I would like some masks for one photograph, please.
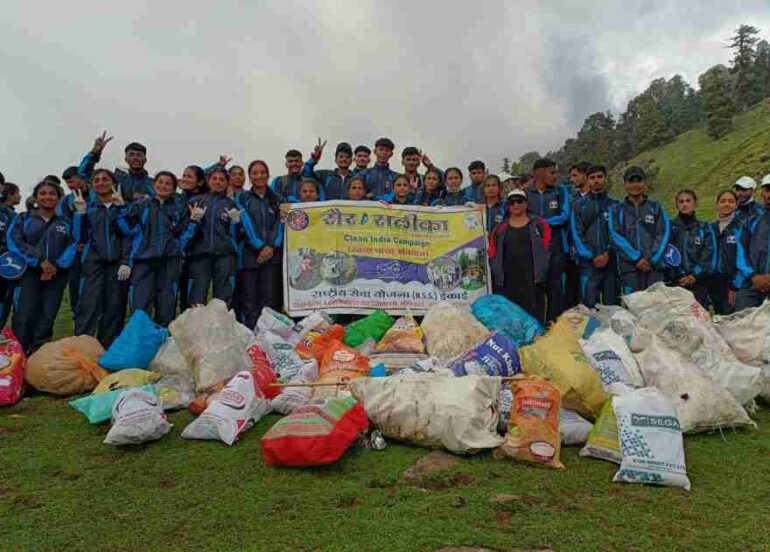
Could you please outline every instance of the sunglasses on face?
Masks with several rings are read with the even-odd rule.
[[[511,199],[509,199],[509,203],[512,204],[521,204],[525,203],[526,200],[523,198],[519,197],[515,197]]]

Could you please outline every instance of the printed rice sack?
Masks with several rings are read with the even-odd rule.
[[[270,403],[264,396],[256,384],[251,372],[243,371],[236,374],[219,393],[214,396],[200,416],[188,425],[182,433],[182,437],[188,439],[220,440],[230,446],[247,430],[251,427],[264,415],[269,412]]]
[[[169,432],[172,426],[167,420],[157,396],[138,389],[122,390],[113,406],[112,413],[112,426],[104,439],[104,444],[117,445],[127,445],[138,444],[159,439],[164,435]]]
[[[145,385],[154,383],[160,379],[161,375],[150,371],[138,369],[126,369],[107,375],[104,379],[103,378],[92,392],[94,395],[121,388],[138,387]]]
[[[326,313],[322,311],[316,311],[302,319],[295,325],[291,334],[286,340],[287,341],[294,346],[296,346],[302,338],[311,330],[317,326],[322,324],[327,325],[331,325],[334,323],[332,318]]]
[[[251,342],[259,347],[265,352],[280,382],[287,382],[292,381],[302,369],[303,361],[291,344],[277,335],[270,332],[262,332]]]
[[[289,415],[278,421],[261,439],[261,444],[263,459],[267,465],[282,465],[299,467],[324,465],[336,462],[355,441],[358,435],[366,431],[368,427],[366,411],[351,397],[333,397],[302,406]]]
[[[21,345],[9,327],[4,327],[0,336],[0,406],[14,405],[20,399],[24,389],[24,374],[27,358]]]
[[[142,310],[136,310],[123,330],[98,361],[101,367],[113,372],[130,368],[146,369],[155,356],[162,345],[169,335],[168,330],[154,323],[147,313]]]
[[[494,333],[476,347],[449,361],[446,368],[452,371],[456,376],[477,375],[483,375],[509,377],[514,375],[521,371],[521,365],[515,343],[511,338],[502,333]]]
[[[37,390],[61,396],[73,395],[91,391],[109,373],[95,363],[105,351],[96,339],[90,336],[65,337],[57,341],[47,343],[29,357],[25,375],[25,380]]]
[[[467,309],[463,309],[451,303],[438,303],[430,308],[423,319],[421,327],[424,333],[427,352],[430,356],[448,360],[453,358],[474,347],[485,339],[489,332]]]
[[[643,329],[638,329],[631,346],[637,353],[640,368],[647,385],[656,387],[674,403],[683,433],[692,433],[722,428],[728,428],[753,425],[746,412],[729,392],[718,385],[709,378],[700,367],[691,362],[678,352],[668,347],[664,340]]]
[[[606,398],[600,378],[583,352],[576,336],[564,321],[557,321],[546,335],[538,339],[531,345],[519,348],[522,370],[525,374],[537,375],[549,381],[559,389],[564,407],[575,411],[591,421],[595,418]]]
[[[546,467],[561,469],[565,468],[560,460],[561,440],[559,430],[559,414],[561,407],[561,397],[557,388],[538,376],[526,376],[512,382],[514,402],[509,421],[508,432],[503,443],[494,453],[495,458],[507,458]]]
[[[357,347],[369,338],[373,339],[375,343],[380,341],[387,331],[394,323],[394,319],[384,311],[380,310],[375,310],[370,314],[363,318],[348,325],[346,333],[343,340],[344,344],[350,347]]]
[[[586,442],[593,425],[578,414],[570,410],[562,408],[560,412],[559,421],[559,431],[562,445],[567,446],[582,445]]]
[[[268,331],[276,334],[286,340],[291,339],[295,325],[292,319],[266,306],[264,306],[258,319],[254,332],[256,333]]]
[[[470,454],[500,446],[504,440],[496,433],[499,419],[498,403],[501,387],[501,378],[470,376],[461,378],[427,373],[419,373],[381,378],[357,378],[351,384],[351,392],[364,408],[373,426],[381,430],[386,438],[429,448],[442,448],[457,454]]]
[[[504,334],[511,338],[518,347],[529,344],[544,333],[544,328],[535,318],[522,308],[501,295],[490,294],[479,297],[471,306],[472,313],[487,329]]]
[[[583,457],[592,457],[620,464],[622,457],[619,441],[617,419],[612,404],[612,397],[609,397],[603,406],[600,414],[593,427],[589,432],[585,446],[580,450],[579,455]]]
[[[271,385],[278,382],[277,377],[265,352],[256,342],[252,341],[247,347],[245,352],[247,359],[251,366],[251,371],[256,383],[267,399],[271,399],[278,395],[281,391],[280,387]]]
[[[627,387],[644,387],[644,382],[636,360],[631,352],[625,339],[614,332],[609,328],[600,328],[593,332],[589,339],[580,340],[581,347],[589,359],[592,365],[599,375],[606,392],[611,393],[614,385],[621,384]]]
[[[339,325],[331,325],[321,324],[314,327],[301,338],[296,347],[296,351],[302,359],[314,359],[320,363],[323,358],[325,352],[333,341],[340,341],[344,338],[346,331],[344,327]]]
[[[169,329],[179,349],[191,364],[197,392],[203,392],[220,383],[228,381],[237,373],[247,368],[244,352],[253,335],[249,329],[236,321],[234,313],[228,310],[226,304],[218,299],[214,299],[205,306],[187,309],[169,325]]]
[[[315,387],[312,394],[312,398],[322,398],[349,394],[349,384],[353,379],[367,376],[371,368],[368,358],[352,348],[345,345],[338,341],[334,341],[331,346],[327,349],[320,366],[318,383],[342,383],[338,386]]]
[[[271,401],[271,407],[272,411],[287,415],[310,401],[312,393],[312,387],[286,387],[275,397]],[[318,363],[314,360],[304,362],[300,370],[290,382],[293,383],[311,383],[317,381],[319,377],[318,368]]]
[[[117,399],[126,389],[121,388],[94,395],[89,395],[71,400],[67,403],[85,416],[91,424],[98,424],[106,421],[111,418],[114,404]],[[131,389],[139,389],[147,393],[156,394],[156,390],[153,386],[148,384],[141,387]]]
[[[613,479],[614,482],[642,483],[680,487],[689,491],[691,487],[686,471],[682,434],[675,408],[666,396],[654,388],[641,388],[612,399],[618,421],[622,458],[620,467]]]
[[[389,328],[377,345],[375,351],[377,353],[412,353],[421,354],[425,352],[425,347],[423,343],[423,331],[411,315],[407,315],[397,319],[395,323]]]

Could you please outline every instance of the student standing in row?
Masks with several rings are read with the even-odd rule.
[[[359,176],[357,175],[350,179],[347,185],[347,199],[354,201],[362,201],[366,200],[366,190],[364,180]]]
[[[414,201],[414,197],[411,192],[410,182],[407,176],[399,173],[394,179],[393,184],[393,190],[385,194],[377,197],[376,200],[389,204],[402,205],[411,205]]]
[[[3,182],[2,191],[0,191],[0,255],[8,251],[7,232],[17,215],[13,207],[7,203],[7,196],[6,194],[8,189],[18,188],[15,184]],[[16,285],[15,281],[0,278],[0,329],[5,327],[13,305],[13,295]]]
[[[501,192],[502,184],[498,176],[494,175],[487,175],[484,180],[483,184],[486,213],[487,233],[490,234],[494,228],[504,221],[508,216],[508,211],[507,206],[503,200]]]
[[[154,195],[153,179],[149,175],[145,168],[147,160],[147,150],[145,146],[137,142],[132,142],[125,147],[124,151],[125,155],[124,159],[128,167],[127,171],[120,169],[115,169],[114,174],[120,186],[125,201],[129,202],[138,197],[145,196],[150,197]],[[93,168],[100,160],[105,146],[113,139],[104,133],[96,139],[92,148],[84,157],[79,167],[80,176],[86,181],[90,181]]]
[[[440,206],[453,206],[464,205],[472,200],[469,197],[465,190],[461,189],[463,178],[462,171],[456,167],[450,167],[444,172],[444,177],[446,189],[439,201],[436,204]]]
[[[44,181],[35,186],[33,194],[38,209],[18,215],[12,222],[7,235],[9,249],[25,259],[27,268],[16,291],[12,329],[27,354],[31,354],[51,338],[55,319],[59,309],[68,280],[67,270],[70,266],[76,253],[76,245],[73,239],[70,224],[66,219],[56,214],[56,207],[63,194],[61,188],[49,182]]]
[[[483,184],[486,173],[486,168],[484,163],[479,160],[475,160],[468,165],[468,172],[470,183],[469,187],[465,191],[468,202],[479,203],[479,204],[484,203],[484,193]]]
[[[364,145],[360,145],[355,148],[354,153],[354,158],[355,166],[352,172],[357,175],[368,168],[370,160],[371,152],[370,148]]]
[[[593,309],[597,304],[618,305],[617,267],[616,258],[611,245],[608,222],[610,208],[620,203],[617,199],[610,197],[605,190],[607,173],[606,168],[600,165],[595,165],[587,168],[585,172],[590,193],[577,198],[572,209],[570,226],[572,239],[579,261],[579,278],[580,302]]]
[[[279,311],[282,307],[282,260],[283,226],[280,220],[280,206],[282,199],[274,190],[268,187],[269,171],[267,164],[259,160],[251,161],[248,170],[251,189],[242,193],[237,199],[238,208],[242,211],[241,221],[246,239],[241,241],[237,282],[241,312],[237,316],[248,328],[253,329],[262,310],[266,306]]]
[[[528,209],[526,192],[522,190],[513,190],[507,195],[508,219],[496,226],[489,237],[489,248],[490,266],[494,293],[502,295],[523,308],[542,323],[546,321],[546,311],[545,300],[551,233],[549,225],[541,218],[531,214]]]
[[[416,147],[411,146],[406,148],[402,152],[402,163],[404,167],[404,173],[409,181],[411,194],[415,194],[424,187],[424,177],[417,171],[422,163],[428,170],[435,168],[430,158]],[[441,173],[439,168],[439,175]]]
[[[93,197],[89,202],[87,193],[81,190],[75,191],[73,233],[77,243],[82,246],[82,278],[80,284],[81,298],[74,313],[75,335],[94,335],[106,349],[122,331],[126,312],[127,284],[131,271],[128,260],[130,243],[119,227],[119,220],[124,208],[124,201],[114,175],[106,169],[97,169],[92,176]]]
[[[188,165],[183,171],[182,177],[179,181],[179,187],[181,191],[178,198],[188,209],[192,206],[194,202],[202,196],[209,193],[209,190],[204,170],[200,166],[194,165]],[[180,312],[184,312],[190,306],[188,293],[189,285],[189,263],[183,258],[178,289],[178,299]]]
[[[753,178],[746,176],[739,177],[734,186],[734,190],[738,199],[738,207],[736,213],[737,218],[743,223],[755,217],[763,215],[763,209],[754,199],[754,194],[757,187],[757,183]]]
[[[368,197],[373,198],[384,195],[392,191],[394,181],[397,174],[389,166],[389,161],[393,154],[394,144],[389,138],[379,138],[375,143],[374,153],[376,161],[374,166],[359,173],[363,177],[366,187]]]
[[[290,149],[285,156],[285,165],[287,169],[287,174],[282,176],[276,176],[270,185],[270,187],[278,196],[283,198],[288,201],[295,200],[299,198],[299,189],[302,177],[303,163],[301,152],[295,149]]]
[[[737,290],[735,310],[760,306],[764,300],[770,299],[770,175],[766,175],[762,181],[761,194],[765,207],[762,214],[747,220],[740,232],[737,247],[736,267],[737,271],[735,283]]]
[[[564,311],[565,267],[568,250],[567,229],[569,224],[570,212],[569,192],[563,184],[557,184],[557,176],[556,163],[549,158],[541,158],[534,163],[533,170],[535,177],[534,186],[527,192],[528,206],[529,212],[533,215],[544,219],[551,228],[551,233],[547,295],[547,321],[552,322]]]
[[[426,172],[423,178],[423,187],[415,195],[414,204],[424,206],[438,205],[443,195],[442,174],[439,170],[433,167]]]
[[[238,165],[233,165],[228,169],[229,181],[229,190],[228,194],[232,197],[237,197],[244,189],[246,178],[244,168]]]
[[[315,168],[322,155],[326,142],[319,139],[310,158],[305,164],[302,172],[303,178],[311,178],[320,184],[319,197],[323,200],[333,200],[346,199],[347,186],[349,181],[354,175],[350,168],[354,156],[351,147],[347,142],[342,142],[337,145],[335,152],[335,160],[336,168],[332,170],[316,170]]]
[[[736,271],[736,263],[737,243],[742,225],[736,215],[738,200],[734,191],[726,190],[717,195],[717,220],[711,224],[712,230],[716,236],[717,242],[717,265],[708,283],[710,300],[716,314],[729,314],[734,311],[736,295],[736,290],[733,284],[733,277]]]
[[[627,197],[609,210],[609,227],[611,240],[618,258],[620,292],[625,295],[645,289],[654,283],[663,281],[663,256],[670,237],[670,225],[668,217],[661,205],[646,196],[646,174],[642,168],[634,166],[627,169],[623,175]]]
[[[681,259],[678,266],[669,267],[666,271],[666,281],[690,290],[694,295],[697,301],[704,307],[708,307],[708,280],[717,265],[717,250],[716,237],[711,226],[707,223],[698,220],[695,211],[697,204],[697,197],[694,191],[687,189],[679,191],[676,196],[678,215],[671,221],[669,243],[678,249]]]

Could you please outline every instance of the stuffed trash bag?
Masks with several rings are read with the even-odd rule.
[[[0,406],[12,405],[19,401],[24,389],[24,375],[27,359],[22,346],[9,327],[5,327],[0,334]]]
[[[380,310],[376,310],[363,318],[348,325],[346,331],[343,341],[344,344],[350,347],[358,347],[370,338],[378,343],[394,323],[394,319],[384,311]]]
[[[486,295],[478,298],[471,306],[471,310],[474,316],[488,329],[502,333],[513,339],[517,347],[529,344],[544,333],[544,328],[535,318],[522,308],[501,295]]]
[[[110,445],[132,445],[160,439],[164,435],[168,433],[173,425],[168,421],[161,405],[161,400],[153,393],[138,389],[123,389],[120,393],[112,408],[112,425],[103,442]]]
[[[113,372],[129,368],[146,369],[149,365],[166,339],[169,335],[168,330],[154,323],[146,312],[137,309],[131,317],[125,328],[100,359],[99,364],[104,368]]]
[[[85,416],[91,424],[99,424],[108,420],[111,418],[114,404],[120,395],[126,391],[126,388],[120,388],[97,394],[88,395],[71,400],[68,404]],[[137,389],[156,396],[157,392],[154,386],[148,384],[143,386],[129,389]]]
[[[96,339],[90,336],[65,337],[56,341],[47,343],[28,358],[25,376],[26,381],[39,391],[61,396],[75,395],[91,391],[108,373],[95,362],[104,354],[104,349]]]

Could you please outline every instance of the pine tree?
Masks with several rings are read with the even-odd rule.
[[[507,156],[503,158],[502,167],[502,172],[509,173],[511,168],[511,165],[510,160]]]
[[[761,85],[763,98],[770,97],[770,44],[765,40],[761,40],[756,46],[755,69],[759,77]]]
[[[718,139],[732,130],[732,118],[737,110],[731,96],[732,82],[733,78],[728,69],[722,65],[718,65],[711,68],[699,77],[699,82],[701,89],[701,96],[707,133],[713,139]]]
[[[734,91],[735,102],[740,110],[744,111],[762,98],[762,82],[755,65],[756,51],[755,46],[759,40],[757,36],[760,30],[750,25],[741,25],[736,31],[730,42],[729,47],[734,51],[731,71],[736,77]]]

